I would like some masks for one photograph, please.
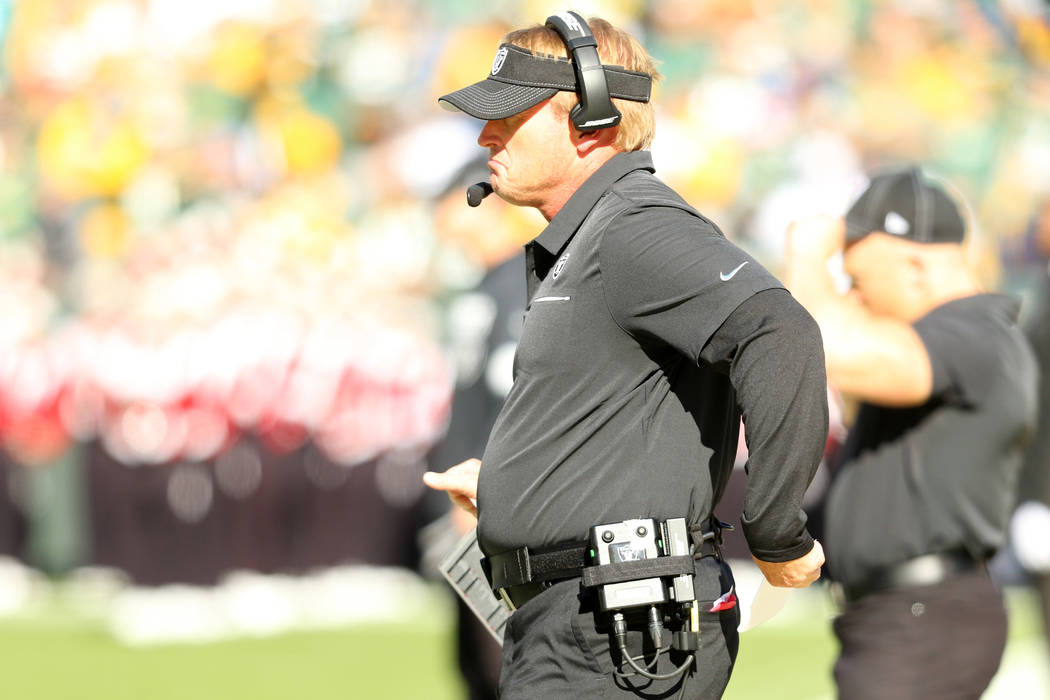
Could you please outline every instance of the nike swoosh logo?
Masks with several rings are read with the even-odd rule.
[[[720,273],[720,279],[723,281],[727,281],[731,279],[739,272],[741,268],[745,266],[749,261],[745,261],[728,273]]]
[[[547,296],[533,299],[534,302],[545,302],[566,301],[570,300],[570,296]]]

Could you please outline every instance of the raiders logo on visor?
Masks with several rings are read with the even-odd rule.
[[[502,68],[507,57],[508,51],[507,47],[503,45],[497,52],[493,60],[491,71],[491,75],[497,75]]]

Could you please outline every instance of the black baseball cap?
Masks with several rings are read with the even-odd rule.
[[[529,50],[505,42],[498,49],[489,74],[485,79],[438,98],[439,104],[452,111],[462,111],[478,119],[491,120],[507,118],[526,110],[553,96],[559,91],[578,92],[576,79],[570,59],[536,56]],[[603,65],[610,97],[648,103],[650,97],[652,78],[648,74],[627,70],[619,66]]]
[[[917,166],[906,169],[883,173],[873,177],[869,185],[846,214],[846,241],[853,242],[873,232],[883,232],[920,243],[961,243],[965,236],[965,224],[955,201],[938,185],[928,180]]]

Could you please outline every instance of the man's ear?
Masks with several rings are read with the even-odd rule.
[[[907,267],[907,279],[909,283],[922,290],[923,293],[931,292],[930,287],[935,282],[930,279],[929,261],[924,258],[921,254],[911,254],[907,256],[905,263]]]
[[[618,132],[618,127],[612,127],[584,132],[579,130],[571,126],[575,146],[577,150],[578,156],[585,156],[596,149],[602,147],[614,145]]]

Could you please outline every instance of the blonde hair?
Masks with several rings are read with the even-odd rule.
[[[654,83],[662,77],[656,69],[657,62],[634,37],[605,20],[591,17],[587,21],[597,42],[599,56],[603,64],[621,66],[629,70],[645,73],[652,76]],[[650,148],[655,132],[655,114],[651,101],[646,103],[614,98],[613,102],[622,115],[614,146],[621,151],[634,151]],[[511,31],[501,41],[530,50],[534,55],[552,58],[567,57],[566,45],[553,29],[538,25],[532,27]],[[578,95],[560,90],[552,99],[552,103],[567,115],[578,102]]]

